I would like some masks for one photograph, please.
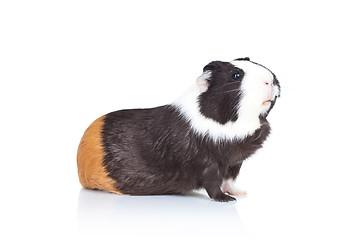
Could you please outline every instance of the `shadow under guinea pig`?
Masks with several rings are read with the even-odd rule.
[[[195,235],[198,233],[202,236],[211,230],[211,236],[220,236],[236,234],[237,236],[241,235],[243,228],[236,207],[236,203],[222,203],[216,202],[208,198],[205,193],[197,192],[192,192],[185,195],[162,195],[140,196],[132,196],[112,194],[106,192],[81,189],[79,193],[77,215],[79,230],[89,233],[113,233],[132,236],[142,233],[171,234],[177,233],[184,237],[188,234]]]

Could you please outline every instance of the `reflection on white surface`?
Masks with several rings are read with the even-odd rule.
[[[178,195],[154,196],[131,196],[111,194],[106,192],[81,189],[78,202],[78,226],[80,231],[90,234],[93,233],[115,233],[128,236],[155,234],[162,236],[180,237],[201,235],[214,237],[235,236],[243,235],[244,231],[234,202],[228,203],[221,203],[213,201],[204,194],[198,192],[187,194],[186,196]]]

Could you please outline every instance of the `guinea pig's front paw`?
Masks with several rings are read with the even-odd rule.
[[[234,185],[234,183],[233,179],[227,179],[229,180],[224,180],[221,186],[221,189],[223,193],[227,193],[234,196],[243,196],[247,195],[247,192],[239,189]]]
[[[227,193],[234,196],[246,196],[247,194],[247,192],[239,189],[238,188],[234,188],[232,189],[223,189],[221,190],[225,193]]]
[[[237,189],[236,191],[228,192],[230,195],[237,196],[245,196],[248,194],[246,193],[248,192]]]
[[[236,201],[236,198],[230,196],[223,193],[219,194],[218,194],[214,197],[212,198],[216,201],[223,202]]]

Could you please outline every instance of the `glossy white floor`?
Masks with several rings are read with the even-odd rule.
[[[360,19],[356,2],[302,1],[296,4],[289,1],[216,1],[182,1],[176,4],[171,1],[76,1],[36,1],[0,1],[0,114],[0,162],[0,178],[2,193],[0,200],[0,239],[226,239],[360,239],[360,215],[359,92],[360,87],[358,55],[360,57],[358,26]],[[86,127],[100,115],[119,109],[151,107],[169,103],[182,94],[202,72],[202,67],[212,60],[228,60],[248,56],[276,72],[282,88],[282,95],[269,116],[273,131],[263,148],[244,163],[237,184],[241,188],[248,191],[248,196],[231,203],[215,203],[202,191],[182,196],[154,196],[132,197],[82,189],[77,179],[76,156],[77,146]]]

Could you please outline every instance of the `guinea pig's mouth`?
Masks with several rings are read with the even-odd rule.
[[[266,105],[270,104],[275,100],[267,100],[263,102],[262,105]]]

